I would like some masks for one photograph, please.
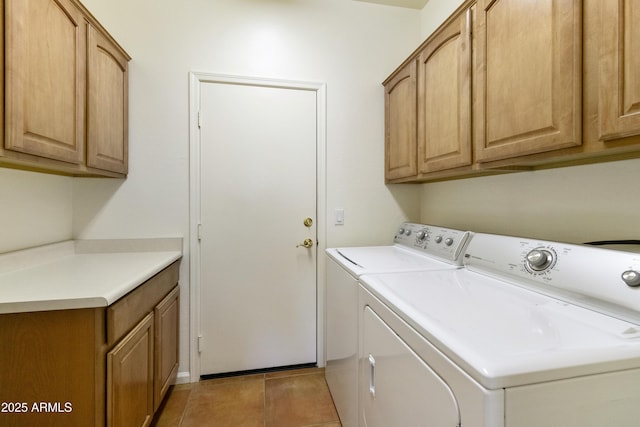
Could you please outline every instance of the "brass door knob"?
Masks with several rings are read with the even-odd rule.
[[[309,238],[308,238],[304,240],[302,244],[297,245],[296,247],[302,247],[300,246],[307,248],[311,248],[313,245],[313,240]]]
[[[303,222],[306,227],[311,227],[313,225],[313,221],[312,218],[308,217],[303,221]]]

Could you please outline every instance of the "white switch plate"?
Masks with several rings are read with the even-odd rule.
[[[334,224],[337,225],[344,225],[344,209],[340,208],[338,208],[334,210],[334,217],[335,219]]]

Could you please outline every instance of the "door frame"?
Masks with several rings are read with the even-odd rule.
[[[200,333],[200,302],[201,280],[200,269],[201,263],[198,236],[201,210],[200,136],[199,120],[201,85],[211,83],[234,84],[314,91],[316,95],[316,222],[317,243],[316,268],[316,358],[319,368],[325,365],[324,350],[325,251],[326,247],[326,83],[272,79],[191,71],[189,75],[189,167],[189,249],[190,298],[189,305],[189,372],[190,382],[199,382],[200,360],[198,345]]]

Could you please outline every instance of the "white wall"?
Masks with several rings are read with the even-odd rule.
[[[422,184],[420,221],[476,231],[532,237],[576,243],[596,240],[617,239],[639,239],[640,201],[640,159],[598,164],[451,181]],[[421,13],[422,38],[426,38],[452,12],[460,5],[463,1],[430,0]]]
[[[72,237],[72,178],[24,171],[0,168],[0,221],[2,225],[0,233],[0,253],[7,252],[54,242],[67,240]]]
[[[383,186],[383,95],[381,83],[419,43],[420,11],[342,0],[135,0],[83,0],[85,4],[132,56],[130,67],[130,174],[126,180],[78,179],[73,180],[73,235],[78,238],[185,236],[185,255],[181,270],[181,373],[188,370],[189,353],[188,199],[189,195],[188,98],[188,71],[321,82],[327,83],[327,208],[329,221],[335,208],[345,208],[345,226],[328,224],[326,245],[389,243],[390,234],[401,220],[418,220],[420,186]]]

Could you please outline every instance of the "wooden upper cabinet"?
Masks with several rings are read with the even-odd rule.
[[[126,174],[128,165],[128,59],[110,39],[93,27],[89,25],[88,36],[88,88],[87,125],[87,165],[96,168]]]
[[[473,9],[467,9],[464,13],[440,30],[434,38],[430,40],[419,55],[418,72],[418,168],[420,173],[426,173],[470,165],[472,161],[471,84],[471,70],[472,58],[471,31],[473,16]]]
[[[600,31],[599,72],[599,138],[603,141],[640,134],[640,2],[633,0],[604,0],[600,2],[601,8],[600,12],[601,26]]]
[[[6,110],[5,149],[78,164],[84,160],[84,116],[86,45],[86,28],[84,16],[79,8],[69,0],[5,0],[5,14],[11,18],[5,20],[5,48]]]
[[[5,0],[3,12],[4,34],[4,67],[0,66],[0,74],[4,73],[4,110],[0,124],[4,124],[3,140],[0,144],[0,165],[47,172],[78,176],[101,176],[124,177],[128,168],[128,62],[130,58],[78,0]]]
[[[578,0],[479,0],[477,4],[476,36],[478,61],[475,70],[475,154],[478,162],[510,158],[580,145],[582,141],[581,131],[582,73],[582,2]]]
[[[411,177],[417,175],[417,124],[416,61],[411,59],[405,66],[383,83],[385,90],[385,177],[386,181]]]

